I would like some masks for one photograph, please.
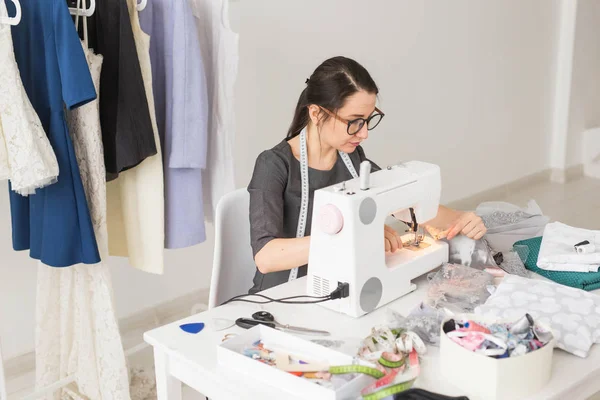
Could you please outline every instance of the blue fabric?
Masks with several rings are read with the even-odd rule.
[[[143,31],[151,36],[150,49],[155,107],[158,127],[163,153],[165,185],[165,247],[170,249],[187,247],[203,242],[206,238],[205,231],[202,186],[202,172],[206,165],[208,98],[205,71],[202,61],[196,23],[187,0],[151,0],[140,14],[140,23]]]
[[[13,246],[16,251],[30,249],[30,256],[50,266],[63,267],[79,263],[98,263],[100,258],[77,162],[65,119],[63,104],[71,110],[95,99],[96,94],[82,47],[65,0],[29,0],[22,6],[22,19],[19,25],[12,28],[12,33],[16,58],[25,89],[40,119],[58,160],[59,168],[58,182],[43,189],[38,189],[34,195],[23,197],[11,191],[10,196]],[[14,12],[12,3],[7,1],[10,16]]]

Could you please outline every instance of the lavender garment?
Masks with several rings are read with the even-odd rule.
[[[151,37],[150,53],[152,68],[154,96],[157,120],[163,154],[165,185],[165,248],[179,248],[191,246],[202,242],[206,239],[205,232],[202,193],[202,170],[206,165],[206,152],[208,105],[206,80],[194,17],[186,0],[151,0],[139,16],[142,29]]]

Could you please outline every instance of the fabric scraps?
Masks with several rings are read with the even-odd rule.
[[[556,339],[556,347],[581,357],[586,357],[593,343],[600,343],[600,296],[578,289],[539,279],[528,279],[511,275],[507,275],[492,296],[487,300],[485,304],[476,308],[475,313],[481,315],[486,318],[512,320],[519,318],[527,312],[537,321],[550,327]]]
[[[536,323],[531,315],[526,315],[512,323],[497,323],[489,324],[467,320],[450,320],[444,326],[444,332],[449,338],[467,350],[495,358],[503,358],[520,356],[541,348],[548,344],[553,338],[552,334],[543,327]]]

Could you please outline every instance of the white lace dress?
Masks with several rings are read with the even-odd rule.
[[[81,176],[101,259],[108,260],[107,206],[106,199],[106,176],[104,158],[104,153],[99,115],[99,101],[95,101],[72,110],[67,110],[67,122]],[[102,56],[95,54],[82,43],[83,48],[97,93],[99,93],[100,76],[102,65]]]
[[[40,388],[74,374],[76,382],[45,398],[52,399],[130,399],[127,367],[114,307],[110,273],[106,261],[108,254],[108,244],[106,220],[106,187],[104,161],[99,115],[98,102],[94,101],[67,113],[67,119],[101,257],[105,261],[95,265],[81,264],[66,268],[54,268],[39,263],[36,307],[37,319],[36,336],[36,386]],[[102,58],[83,46],[96,90],[98,93]]]
[[[35,189],[44,187],[56,182],[59,172],[57,159],[38,116],[33,107],[25,91],[14,55],[10,25],[0,24],[0,54],[3,58],[0,62],[0,180],[9,179],[13,191],[25,196],[35,193]],[[0,0],[0,16],[6,16],[7,12],[4,2]]]

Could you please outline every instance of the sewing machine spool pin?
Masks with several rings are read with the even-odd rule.
[[[363,190],[369,190],[370,178],[371,167],[371,163],[368,161],[363,161],[360,165],[360,189]]]

